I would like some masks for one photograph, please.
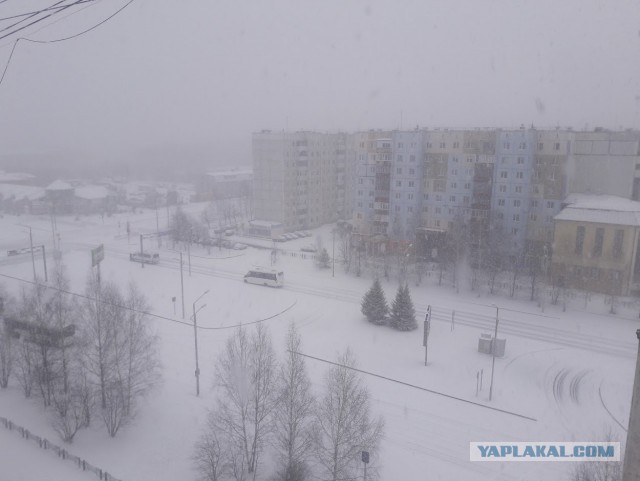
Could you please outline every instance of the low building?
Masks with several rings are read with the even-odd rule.
[[[555,286],[574,288],[611,295],[628,295],[640,292],[640,264],[638,244],[640,239],[640,202],[614,196],[572,194],[566,199],[564,208],[554,218],[555,226],[551,270],[552,282]]]

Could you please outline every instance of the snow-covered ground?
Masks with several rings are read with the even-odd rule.
[[[184,279],[185,321],[189,321],[195,299],[208,290],[197,306],[207,305],[198,313],[201,397],[195,395],[193,327],[158,317],[150,317],[160,336],[164,383],[147,399],[137,420],[112,439],[99,426],[80,432],[68,450],[125,481],[196,479],[191,467],[191,453],[214,399],[213,384],[214,362],[232,329],[217,329],[282,314],[267,320],[276,348],[282,353],[285,329],[292,320],[300,329],[305,354],[331,361],[348,346],[356,353],[360,369],[388,378],[366,376],[375,411],[386,419],[386,437],[382,445],[381,480],[559,480],[565,477],[572,463],[469,463],[469,441],[599,441],[610,430],[615,440],[625,441],[623,428],[627,426],[637,344],[635,333],[640,324],[636,318],[547,307],[544,312],[534,303],[438,287],[428,280],[410,290],[420,321],[429,305],[433,306],[434,320],[429,341],[429,365],[425,367],[421,328],[407,334],[368,324],[360,313],[360,301],[372,280],[345,274],[342,268],[318,270],[309,258],[280,255],[276,265],[285,272],[285,288],[275,289],[242,283],[242,275],[253,265],[270,266],[270,250],[251,248],[241,251],[195,248],[191,249],[191,274],[185,252]],[[91,267],[90,249],[104,243],[106,256],[101,266],[102,278],[124,285],[132,279],[142,287],[155,314],[172,319],[183,320],[179,255],[153,238],[144,239],[145,249],[160,252],[161,264],[142,267],[129,261],[129,253],[139,249],[139,234],[156,232],[155,211],[109,217],[58,218],[57,222],[63,255],[75,291],[80,293]],[[3,479],[93,479],[89,475],[0,427],[0,465]],[[31,226],[35,243],[51,248],[50,218],[4,216],[0,221],[0,283],[16,294],[25,284],[33,278],[31,255],[4,257],[5,251],[28,246],[26,225]],[[38,400],[25,400],[15,383],[0,393],[0,414],[48,439],[57,440]],[[489,401],[491,357],[477,352],[479,334],[493,332],[496,304],[499,308],[499,337],[507,338],[506,357],[496,360],[493,399]],[[313,238],[300,239],[277,246],[294,252],[320,235],[331,253],[329,228],[316,230]],[[320,389],[327,364],[310,359],[306,360],[315,389]],[[398,281],[382,281],[388,300],[393,299]],[[36,275],[43,277],[43,259],[36,257]],[[476,396],[477,376],[482,370],[483,388]],[[131,236],[126,236],[126,221],[131,224]],[[160,219],[160,228],[166,227],[166,215]],[[451,321],[451,310],[456,310],[454,325]]]

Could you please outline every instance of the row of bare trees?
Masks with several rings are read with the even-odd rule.
[[[371,417],[370,396],[355,368],[355,358],[350,351],[345,352],[336,364],[327,371],[322,391],[317,398],[312,389],[304,358],[300,353],[301,339],[294,326],[290,326],[286,341],[286,354],[282,362],[278,364],[267,328],[259,324],[251,333],[241,326],[229,340],[216,365],[216,373],[218,396],[216,404],[210,412],[207,427],[196,447],[194,461],[202,480],[212,481],[256,479],[263,455],[275,460],[273,479],[289,481],[301,481],[306,479],[353,480],[361,477],[362,463],[360,459],[362,450],[370,453],[370,479],[375,479],[378,447],[383,435],[383,419]]]
[[[101,283],[93,274],[89,276],[83,297],[71,294],[63,265],[57,265],[53,272],[51,285],[37,284],[22,290],[18,299],[13,299],[4,292],[5,306],[4,321],[0,330],[0,387],[6,388],[12,378],[19,384],[25,397],[39,397],[51,417],[52,425],[64,441],[71,443],[79,430],[90,425],[95,416],[111,436],[115,436],[119,429],[134,419],[142,397],[160,381],[160,370],[157,355],[157,339],[149,327],[145,312],[149,311],[144,297],[135,284],[130,284],[124,293],[112,282]]]

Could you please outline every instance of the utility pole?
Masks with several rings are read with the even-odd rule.
[[[140,234],[140,251],[141,257],[140,255],[141,261],[141,268],[144,268],[143,245],[143,236],[144,235]]]
[[[202,294],[194,301],[192,306],[193,308],[194,337],[195,349],[195,363],[196,367],[195,371],[196,383],[196,395],[199,396],[200,390],[199,378],[200,374],[199,365],[198,351],[197,328],[197,312],[206,307],[206,303],[196,310],[196,303],[204,296],[210,291],[207,290]]]
[[[332,231],[332,277],[335,277],[335,227]]]
[[[494,337],[491,344],[492,352],[492,366],[490,386],[489,401],[493,400],[492,399],[493,383],[494,377],[494,373],[497,342],[498,329],[499,319],[499,307],[495,305],[496,309],[496,315],[495,332]]]
[[[181,288],[182,309],[182,317],[184,320],[185,316],[184,293],[183,270],[183,256],[181,251],[180,254],[180,268]]]
[[[45,246],[43,245],[45,244],[41,245],[43,259],[44,271],[45,278],[45,282],[48,282],[47,266],[46,259]]]
[[[34,255],[33,247],[32,228],[28,227],[29,228],[30,248],[32,261],[33,273],[34,282],[37,282],[36,279],[35,256]]]

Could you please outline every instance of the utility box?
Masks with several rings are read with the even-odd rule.
[[[478,343],[478,352],[491,355],[493,354],[497,357],[503,357],[505,353],[506,343],[506,339],[494,339],[491,334],[481,334]]]

